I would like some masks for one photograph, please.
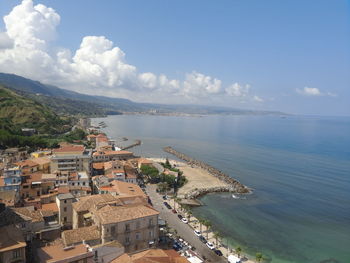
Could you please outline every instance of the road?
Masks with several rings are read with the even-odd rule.
[[[194,233],[192,228],[188,225],[183,223],[177,216],[177,214],[172,213],[170,209],[168,209],[164,206],[162,196],[156,193],[156,185],[147,185],[146,188],[147,193],[150,198],[155,209],[157,209],[160,213],[160,217],[165,220],[171,228],[176,229],[178,235],[190,244],[196,248],[196,252],[202,257],[204,256],[207,259],[206,262],[221,262],[223,263],[227,261],[223,257],[219,257],[204,244],[199,239]],[[169,199],[168,202],[171,205],[172,202]]]

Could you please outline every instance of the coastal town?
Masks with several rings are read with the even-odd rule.
[[[131,150],[141,144],[141,140],[124,147],[117,147],[116,143],[100,130],[104,124],[97,127],[91,126],[90,119],[81,119],[79,128],[85,132],[86,138],[69,143],[62,141],[57,148],[38,148],[33,151],[23,148],[8,148],[0,151],[0,262],[94,262],[98,263],[179,262],[253,262],[243,255],[241,247],[231,248],[218,231],[213,231],[211,221],[194,217],[191,208],[201,204],[195,198],[211,192],[230,192],[234,194],[245,194],[252,190],[212,167],[183,154],[167,146],[164,151],[174,156],[174,160],[166,158],[147,158],[135,155]]]

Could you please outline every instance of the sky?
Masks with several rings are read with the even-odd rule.
[[[219,1],[187,0],[170,1],[166,0],[125,0],[121,1],[73,0],[0,0],[0,72],[12,73],[67,89],[87,94],[126,98],[134,101],[173,104],[195,104],[225,106],[236,108],[262,110],[276,110],[294,114],[315,115],[337,115],[350,116],[350,1],[316,0],[312,1],[294,0],[254,0],[223,0]]]

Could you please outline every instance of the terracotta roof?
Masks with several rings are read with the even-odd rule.
[[[54,244],[53,244],[37,249],[37,254],[39,258],[39,262],[47,263],[56,262],[67,262],[78,261],[79,259],[90,258],[93,256],[93,253],[88,251],[87,250],[86,246],[84,244],[80,244],[75,246],[68,249],[64,249],[64,247],[63,243],[56,242],[58,243]]]
[[[100,170],[104,169],[104,163],[103,162],[101,163],[93,163],[92,167],[93,165],[93,169]]]
[[[40,222],[44,221],[42,214],[37,210],[33,210],[29,207],[19,207],[17,208],[13,208],[13,210],[16,214],[21,216],[22,217],[27,220],[29,219],[33,222]]]
[[[38,164],[32,160],[28,159],[20,162],[14,163],[18,166],[22,168],[23,167],[33,167],[38,166]]]
[[[41,165],[45,164],[50,163],[50,159],[47,157],[41,157],[37,158],[31,159],[31,161],[40,165]]]
[[[37,182],[41,182],[42,178],[42,172],[37,172],[33,173],[30,173],[26,180],[27,183]]]
[[[24,247],[26,247],[26,242],[25,242],[22,234],[21,231],[14,226],[12,225],[8,225],[10,226],[5,226],[0,228],[0,234],[1,232],[0,239],[0,253],[7,251]]]
[[[54,149],[53,151],[54,153],[67,152],[83,152],[85,149],[86,148],[82,145],[68,145],[66,146],[61,147],[57,149]]]
[[[121,203],[121,201],[116,197],[110,194],[99,194],[101,195],[96,195],[81,197],[79,201],[72,204],[75,211],[79,212],[83,211],[87,211],[95,205],[100,204],[108,203],[112,202],[116,202]]]
[[[100,233],[97,226],[87,226],[89,227],[84,227],[71,230],[67,230],[62,232],[62,236],[65,246],[69,246],[73,244],[81,243],[85,240],[86,241],[96,240],[100,239]]]
[[[153,164],[153,161],[150,160],[145,158],[139,158],[138,163],[143,164]]]
[[[0,203],[3,203],[7,206],[13,206],[15,205],[17,192],[13,190],[11,191],[0,191]]]
[[[139,205],[137,206],[118,206],[110,207],[113,209],[109,209],[104,211],[99,210],[94,213],[100,218],[102,224],[108,224],[127,221],[133,220],[139,218],[140,218],[157,215],[159,214],[159,212],[152,208],[148,206],[143,205]]]
[[[110,186],[104,186],[100,188],[103,190],[109,191],[111,192],[115,192],[119,195],[134,196],[138,196],[145,197],[146,199],[146,195],[139,186],[132,183],[125,182],[116,180],[113,180],[110,184]]]
[[[117,258],[111,261],[110,263],[132,263],[131,257],[127,254],[125,253],[123,254]]]
[[[5,183],[4,178],[0,177],[0,187],[3,186],[5,186]]]
[[[148,250],[133,254],[131,257],[132,263],[189,263],[189,261],[184,257],[180,255],[174,250],[151,249],[150,249]]]
[[[87,134],[87,138],[96,138],[97,136],[93,134],[89,134],[88,136]]]
[[[57,188],[59,194],[68,193],[69,193],[69,187],[67,186],[61,186]]]
[[[56,203],[54,202],[55,203],[42,204],[42,206],[41,210],[45,211],[49,211],[58,212],[58,208]]]

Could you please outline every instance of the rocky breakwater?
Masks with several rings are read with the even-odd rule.
[[[209,186],[205,188],[198,189],[194,189],[186,194],[186,198],[191,198],[189,199],[195,198],[208,193],[215,192],[228,192],[241,193],[239,194],[246,193],[250,193],[252,189],[250,189],[235,179],[227,175],[221,171],[215,168],[210,165],[198,160],[192,158],[182,153],[177,151],[169,146],[162,149],[169,153],[184,161],[189,165],[198,167],[205,170],[213,176],[217,178],[221,181],[227,184],[227,186],[223,186],[217,187],[213,186]]]

